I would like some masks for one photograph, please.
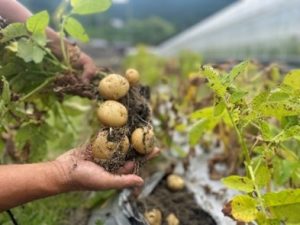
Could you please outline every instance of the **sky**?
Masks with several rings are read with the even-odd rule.
[[[126,3],[129,1],[127,0],[112,0],[112,2],[116,4],[121,4]]]

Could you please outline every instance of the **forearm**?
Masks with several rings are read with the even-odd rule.
[[[0,212],[7,209],[20,205],[33,200],[50,196],[67,191],[66,183],[66,177],[63,172],[55,162],[48,162],[44,163],[31,164],[17,165],[0,165]]]

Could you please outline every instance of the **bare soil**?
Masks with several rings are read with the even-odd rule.
[[[162,219],[163,217],[162,225],[167,225],[166,217],[171,213],[174,213],[179,220],[181,225],[217,225],[213,218],[198,205],[194,198],[194,195],[186,189],[179,191],[175,192],[168,190],[165,179],[154,189],[152,194],[148,197],[137,201],[138,209],[143,213],[150,210],[155,209],[159,209],[162,213]]]

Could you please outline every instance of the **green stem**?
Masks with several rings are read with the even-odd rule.
[[[242,136],[242,132],[239,129],[234,121],[227,102],[225,99],[226,98],[223,98],[224,104],[225,102],[227,112],[229,116],[231,122],[233,126],[238,137],[239,142],[241,146],[243,154],[246,160],[247,165],[249,165],[251,164],[251,160],[249,152],[246,144],[245,141]]]
[[[59,30],[60,38],[60,43],[61,49],[63,56],[64,61],[66,64],[68,68],[70,68],[70,64],[68,55],[66,50],[65,39],[64,41],[65,37],[64,28],[66,20],[69,17],[65,16],[64,16],[62,20],[62,22],[60,26],[60,32]]]
[[[253,169],[251,165],[248,166],[248,172],[249,170],[250,177],[253,182],[256,194],[257,194],[257,198],[262,211],[265,216],[267,217],[267,212],[265,208],[262,196],[258,187],[255,180],[255,175]]]
[[[21,98],[20,101],[24,101],[31,97],[33,95],[40,91],[42,89],[55,79],[55,77],[52,77],[46,80],[40,85],[30,92]]]

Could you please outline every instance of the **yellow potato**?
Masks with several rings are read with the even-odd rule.
[[[134,149],[141,154],[149,154],[153,150],[155,142],[155,137],[152,129],[147,127],[142,127],[144,128],[138,128],[135,130],[134,131],[131,136],[131,143]]]
[[[125,77],[128,81],[131,86],[133,86],[139,83],[140,77],[140,75],[138,71],[134,69],[128,69],[126,72]]]
[[[112,142],[107,140],[108,135],[108,131],[103,131],[99,132],[96,138],[93,142],[92,145],[92,149],[93,157],[99,159],[105,160],[107,159],[111,159],[114,153],[119,149],[122,153],[126,154],[129,148],[129,141],[127,136],[124,136],[121,141],[117,142]]]
[[[127,122],[128,118],[128,112],[125,106],[118,102],[116,101],[108,100],[106,101],[100,105],[97,111],[97,115],[99,120],[103,125],[111,127],[120,127],[124,126]]]
[[[98,88],[100,95],[106,99],[113,100],[117,100],[123,97],[128,93],[129,87],[129,83],[127,79],[120,75],[115,74],[111,74],[107,76],[100,81],[99,84]]]
[[[180,221],[179,220],[175,215],[176,214],[172,213],[168,215],[166,219],[168,224],[169,225],[180,225]]]
[[[182,177],[178,175],[172,174],[167,177],[167,186],[170,190],[175,191],[179,191],[184,189],[185,185],[185,183]]]
[[[144,216],[149,225],[161,225],[162,221],[162,212],[161,214],[160,210],[156,209],[152,209],[151,211],[148,211],[144,213]]]

